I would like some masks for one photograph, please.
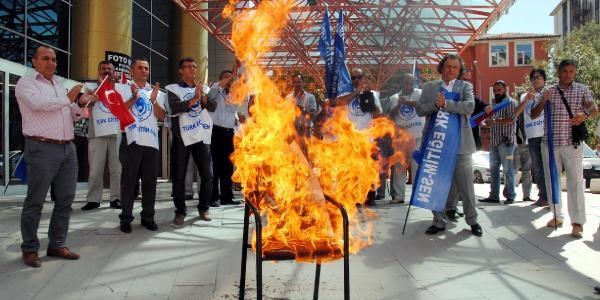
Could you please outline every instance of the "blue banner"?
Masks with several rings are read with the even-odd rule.
[[[343,15],[343,11],[340,10],[334,38],[334,48],[333,71],[334,75],[333,78],[332,99],[343,93],[350,93],[354,91],[350,75],[345,62],[346,57],[345,46],[344,20]]]
[[[488,116],[488,114],[484,111],[481,112],[475,115],[470,118],[470,124],[471,128],[473,128],[480,125]],[[505,108],[510,104],[510,100],[508,98],[497,104],[493,107],[492,115],[501,110]]]
[[[444,212],[448,195],[453,179],[454,170],[458,153],[460,148],[461,118],[459,114],[446,112],[441,110],[436,113],[431,115],[421,146],[420,151],[415,152],[414,156],[418,163],[417,173],[412,191],[410,204],[419,207],[440,212]],[[460,94],[452,92],[445,92],[446,101],[460,101]]]
[[[329,98],[331,97],[333,90],[333,55],[331,47],[331,36],[329,14],[328,10],[326,9],[324,14],[323,23],[321,28],[319,41],[318,46],[319,52],[320,50],[320,55],[323,59],[325,63],[325,73],[326,93],[326,97]]]
[[[549,160],[549,165],[551,184],[552,203],[558,204],[559,200],[559,192],[560,194],[558,171],[556,165],[554,149],[553,134],[550,102],[546,102],[545,113],[545,119],[547,131],[547,137]]]

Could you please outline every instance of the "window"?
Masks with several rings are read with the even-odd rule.
[[[505,44],[501,44],[497,45],[490,45],[490,66],[508,66],[508,46]]]
[[[532,60],[533,60],[533,44],[532,42],[529,42],[525,43],[515,43],[515,65],[519,66],[522,65],[530,65]]]
[[[30,60],[34,47],[45,45],[54,49],[57,55],[58,62],[57,74],[64,77],[69,77],[70,51],[69,35],[71,19],[71,1],[63,0],[13,0],[13,1],[0,1],[0,48],[0,57],[21,64],[31,66]]]

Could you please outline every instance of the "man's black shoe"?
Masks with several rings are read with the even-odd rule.
[[[534,200],[529,197],[524,197],[522,201],[527,202],[533,202],[536,200]]]
[[[220,207],[220,203],[217,201],[211,201],[210,203],[209,201],[209,206],[212,207]]]
[[[446,210],[445,213],[448,219],[449,219],[453,221],[458,221],[458,215],[456,210]]]
[[[131,233],[132,231],[131,224],[128,222],[121,222],[120,225],[120,230],[125,233]]]
[[[141,225],[145,227],[149,230],[153,231],[157,231],[158,229],[158,225],[153,221],[143,221],[142,219],[141,224]]]
[[[100,203],[89,202],[81,208],[81,209],[85,211],[95,209],[100,207]]]
[[[116,199],[110,202],[110,207],[116,209],[120,209],[122,208],[121,203],[119,199]]]
[[[509,199],[506,199],[503,203],[506,205],[514,204],[514,199],[507,198]]]
[[[431,225],[430,228],[429,226],[425,232],[425,234],[430,235],[434,235],[445,230],[445,228],[435,227],[437,226]]]
[[[376,206],[376,204],[375,200],[368,200],[365,202],[366,206],[368,206],[372,207]]]
[[[221,205],[237,205],[241,204],[241,201],[237,201],[232,200],[228,201],[223,201],[222,200]]]
[[[483,233],[482,228],[479,224],[473,224],[475,225],[471,225],[471,230],[472,234],[478,237],[481,237]]]
[[[193,200],[193,195],[185,195],[184,199],[187,201],[189,200]]]
[[[480,202],[487,203],[500,203],[500,200],[492,199],[488,197],[489,198],[481,199],[477,200]]]

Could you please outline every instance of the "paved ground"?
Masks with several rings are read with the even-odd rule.
[[[600,299],[599,295],[593,295],[593,288],[600,280],[600,196],[586,193],[588,222],[584,226],[584,238],[576,241],[570,237],[570,225],[555,231],[543,226],[551,216],[546,209],[529,207],[525,202],[514,205],[479,205],[480,221],[484,230],[483,238],[472,237],[464,221],[452,224],[442,235],[431,237],[423,234],[430,221],[430,212],[420,209],[412,209],[406,233],[402,236],[401,231],[407,205],[386,205],[382,200],[376,210],[379,216],[375,226],[375,244],[350,259],[352,299]],[[66,261],[49,258],[41,251],[43,268],[33,269],[24,266],[20,259],[20,243],[19,220],[23,196],[16,193],[20,189],[11,187],[12,195],[0,197],[0,299],[237,299],[239,277],[243,210],[241,206],[212,209],[213,222],[201,222],[193,212],[186,220],[185,226],[177,227],[171,225],[173,207],[169,199],[170,184],[160,183],[159,188],[156,220],[160,227],[159,232],[150,232],[136,222],[132,234],[122,234],[118,229],[118,211],[106,208],[84,213],[80,209],[84,200],[85,185],[80,185],[71,222],[69,241],[71,248],[83,255],[80,261]],[[314,265],[289,262],[264,264],[264,299],[312,299]],[[340,261],[323,265],[321,281],[321,299],[342,299],[342,265]],[[253,254],[249,254],[247,299],[256,299]],[[46,234],[52,203],[46,202],[40,227],[40,237],[43,249],[47,244]],[[476,185],[477,196],[486,197],[489,190],[489,185]],[[136,214],[141,209],[136,202]]]

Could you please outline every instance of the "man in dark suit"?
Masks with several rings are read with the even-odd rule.
[[[449,54],[443,58],[438,66],[438,71],[443,79],[429,82],[424,85],[421,97],[415,107],[418,115],[427,117],[427,123],[430,121],[430,116],[442,109],[451,113],[461,114],[461,142],[449,195],[458,195],[463,201],[466,224],[471,226],[472,233],[477,236],[482,236],[482,228],[477,222],[477,214],[475,204],[474,188],[472,179],[473,175],[471,154],[476,151],[473,135],[469,123],[469,118],[474,109],[475,104],[472,84],[458,79],[464,69],[462,60],[458,55]],[[426,230],[426,234],[432,235],[444,231],[448,221],[444,212],[434,212],[433,224]],[[456,102],[450,101],[446,102],[443,90],[460,93],[460,100]],[[426,123],[425,128],[429,127]]]

